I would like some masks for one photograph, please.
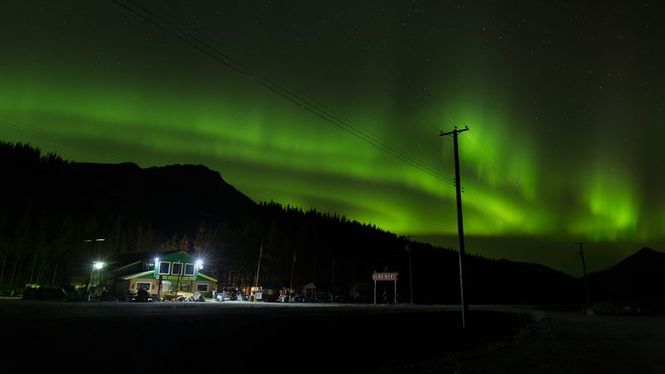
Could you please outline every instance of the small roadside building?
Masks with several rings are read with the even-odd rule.
[[[204,264],[200,259],[184,251],[166,252],[154,258],[142,258],[122,265],[110,271],[113,282],[113,287],[116,292],[128,291],[133,294],[137,293],[140,289],[146,290],[149,294],[162,298],[169,298],[175,296],[177,289],[178,295],[186,297],[197,292],[203,294],[217,290],[217,280],[201,272]]]

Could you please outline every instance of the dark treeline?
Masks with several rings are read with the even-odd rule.
[[[0,166],[2,170],[2,199],[0,203],[0,285],[5,289],[32,283],[65,285],[71,276],[86,274],[91,261],[129,252],[145,252],[147,257],[159,251],[183,249],[206,258],[206,272],[220,280],[220,286],[244,286],[253,284],[260,252],[262,247],[260,281],[298,288],[312,281],[321,290],[329,292],[332,288],[340,300],[370,301],[372,296],[371,272],[376,271],[396,271],[400,273],[398,296],[401,302],[409,300],[408,247],[412,256],[414,300],[421,303],[454,302],[459,301],[459,281],[456,252],[408,240],[373,226],[349,220],[343,216],[285,206],[273,202],[257,204],[223,180],[220,174],[200,165],[175,165],[142,169],[134,164],[91,164],[66,161],[54,154],[43,155],[38,149],[25,144],[0,143]],[[582,296],[571,290],[575,282],[573,278],[542,266],[468,256],[468,292],[470,302],[503,303],[538,303],[580,301]],[[380,284],[379,294],[392,293],[391,284]]]

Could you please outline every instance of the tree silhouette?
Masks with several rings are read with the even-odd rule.
[[[125,252],[143,252],[148,259],[156,252],[182,250],[206,256],[206,273],[220,279],[220,286],[243,287],[253,285],[260,244],[265,245],[260,278],[289,285],[293,271],[294,286],[298,287],[312,281],[320,288],[330,287],[335,259],[335,284],[341,295],[368,302],[372,271],[386,267],[405,276],[408,272],[403,238],[372,225],[350,220],[346,216],[302,209],[271,202],[255,203],[224,181],[219,174],[200,165],[176,165],[143,169],[133,164],[94,164],[67,162],[54,154],[42,155],[39,150],[26,144],[0,142],[0,165],[3,171],[3,192],[7,198],[0,201],[0,288],[9,289],[32,282],[67,284],[70,277],[85,275],[95,256],[116,257]],[[528,300],[566,300],[565,296],[575,284],[573,279],[557,272],[469,256],[467,273],[481,275],[470,278],[468,286],[470,301],[513,302]],[[457,260],[455,252],[422,243],[409,243],[413,253],[414,283],[419,286],[414,291],[415,301],[425,303],[456,302],[458,298]],[[398,294],[408,295],[408,281],[398,283]],[[94,242],[98,238],[106,238],[105,242]]]

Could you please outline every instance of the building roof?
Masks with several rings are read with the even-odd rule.
[[[306,284],[303,287],[303,289],[316,289],[315,283],[311,282]]]
[[[154,276],[154,270],[148,270],[150,271],[146,271],[129,275],[121,278],[124,280],[127,280],[139,278],[151,279],[155,279]]]
[[[197,259],[196,257],[184,251],[174,251],[159,257],[161,263],[166,261],[171,262],[175,261],[176,262],[185,262],[194,263]]]
[[[115,257],[110,263],[120,265],[111,271],[124,280],[137,279],[157,279],[153,268],[146,270],[146,264],[152,261],[155,257],[159,258],[159,262],[172,262],[190,264],[194,264],[198,258],[186,251],[178,250],[179,251],[157,252],[146,252],[126,253]],[[194,280],[201,281],[208,281],[218,283],[217,279],[204,274],[197,270]],[[150,268],[154,265],[150,263]]]
[[[127,275],[121,278],[122,280],[141,279],[156,279],[154,270],[145,271],[133,274]],[[218,283],[218,280],[214,278],[204,274],[200,272],[198,272],[195,277],[195,281],[207,281],[211,282]],[[184,278],[189,278],[185,276]]]
[[[201,280],[205,280],[217,283],[218,282],[217,279],[211,277],[200,272],[198,272],[197,275],[196,279],[197,281]],[[203,278],[201,279],[198,278]]]

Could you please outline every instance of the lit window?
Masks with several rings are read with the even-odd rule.
[[[173,263],[172,265],[171,274],[178,275],[180,275],[182,271],[182,263]]]
[[[161,262],[159,265],[159,274],[169,274],[171,264],[168,262]]]
[[[197,291],[202,292],[208,292],[208,284],[198,284],[197,287]]]

